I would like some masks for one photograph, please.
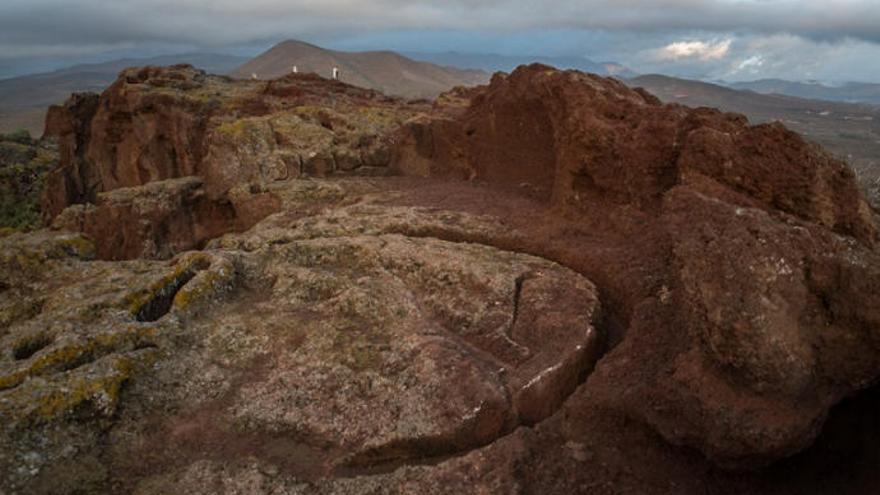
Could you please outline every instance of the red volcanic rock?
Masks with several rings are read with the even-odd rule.
[[[410,175],[452,177],[525,187],[564,214],[603,229],[603,216],[642,225],[638,237],[653,240],[639,249],[644,260],[657,260],[654,271],[635,280],[625,267],[597,266],[588,252],[570,261],[608,285],[628,322],[622,342],[600,362],[584,391],[591,409],[603,404],[648,424],[672,443],[696,447],[718,463],[730,467],[764,465],[810,446],[834,403],[880,379],[880,255],[877,251],[877,224],[848,167],[778,124],[750,126],[742,116],[660,103],[645,92],[631,90],[616,80],[536,65],[495,77],[488,86],[440,98],[432,115],[409,122],[402,130],[393,166]],[[617,249],[632,250],[625,238]],[[525,248],[543,252],[543,245]]]
[[[476,89],[455,89],[428,105],[411,105],[312,76],[292,76],[269,82],[233,82],[185,68],[129,70],[96,105],[83,98],[53,111],[50,128],[61,137],[66,161],[54,176],[46,205],[66,208],[54,226],[85,232],[96,241],[43,230],[0,238],[0,440],[0,489],[25,492],[98,491],[161,493],[243,492],[356,494],[377,493],[872,493],[879,450],[871,438],[880,401],[880,259],[876,221],[845,165],[778,125],[749,126],[742,116],[670,105],[609,79],[531,65]],[[391,161],[397,171],[430,178],[296,180],[303,176],[382,175]],[[94,262],[92,258],[166,257],[191,248],[171,261]]]
[[[90,124],[91,144],[83,156],[98,172],[101,190],[108,191],[123,187],[132,187],[164,179],[198,175],[203,149],[202,143],[207,119],[213,108],[210,102],[186,97],[186,91],[204,87],[207,75],[190,67],[179,67],[172,70],[148,67],[141,69],[127,71],[102,95],[99,109]]]
[[[409,123],[402,132],[403,147],[396,153],[395,168],[412,175],[455,176],[511,185],[529,184],[557,205],[577,205],[585,199],[620,205],[632,205],[648,212],[657,208],[667,190],[700,174],[723,188],[728,199],[769,211],[783,211],[873,244],[878,234],[867,205],[849,168],[778,124],[749,127],[745,117],[706,109],[693,110],[677,105],[663,106],[645,91],[635,91],[616,80],[573,71],[558,71],[540,64],[521,68],[510,75],[496,75],[490,84],[464,95],[468,102],[463,105],[460,92],[439,101],[435,117]]]
[[[325,174],[339,170],[351,172],[363,167],[386,167],[390,158],[389,142],[384,136],[422,108],[371,91],[310,75],[292,75],[270,82],[234,81],[183,65],[165,68],[148,67],[123,71],[117,81],[100,96],[78,96],[50,111],[46,134],[61,139],[61,161],[48,183],[44,209],[49,220],[70,204],[93,201],[96,193],[179,177],[198,176],[204,178],[207,193],[217,199],[234,186],[253,181],[283,181],[309,173]],[[311,164],[317,156],[325,162]],[[337,165],[333,157],[341,157]]]
[[[706,195],[687,186],[679,186],[666,194],[661,221],[672,245],[670,267],[672,283],[669,300],[672,316],[662,323],[688,336],[665,364],[657,364],[657,378],[639,388],[639,403],[628,403],[634,414],[652,425],[672,443],[696,446],[725,466],[753,466],[792,455],[808,447],[819,432],[830,408],[852,393],[870,386],[880,373],[878,301],[880,294],[880,255],[821,226],[800,221],[789,215],[778,217],[761,209],[740,207]]]
[[[96,171],[84,161],[83,156],[90,137],[89,126],[98,106],[98,95],[87,93],[73,94],[63,105],[52,106],[47,114],[44,136],[54,137],[58,143],[60,163],[65,164],[49,172],[47,176],[43,205],[43,213],[47,220],[51,220],[67,206],[94,200],[95,186],[97,182]]]
[[[77,205],[67,208],[52,224],[53,228],[85,233],[95,242],[97,258],[108,260],[144,258],[163,259],[193,249],[200,248],[209,240],[229,232],[245,230],[266,216],[278,210],[281,202],[273,195],[259,191],[251,191],[246,187],[232,195],[231,199],[211,199],[205,192],[202,181],[197,176],[149,183],[144,186],[125,188],[98,194],[94,204]]]
[[[201,177],[205,200],[223,210],[231,190],[244,184],[282,182],[306,176],[349,175],[380,175],[387,171],[391,155],[389,133],[423,107],[313,75],[292,75],[269,82],[234,81],[183,65],[165,68],[149,67],[126,70],[102,95],[76,95],[63,105],[51,108],[45,134],[58,139],[61,153],[60,166],[49,174],[43,202],[44,217],[50,222],[68,206],[96,202],[100,193],[184,177]],[[116,258],[161,251],[165,248],[135,248],[142,234],[128,236],[108,243],[123,250],[111,255],[108,247],[105,256]],[[108,239],[111,232],[129,232],[130,226],[112,224],[101,227],[98,237]],[[173,203],[149,208],[150,212],[161,211],[162,219],[184,204]],[[204,239],[200,235],[186,242],[176,239],[173,251],[182,246],[197,247]],[[223,219],[230,225],[253,225],[259,218]],[[176,229],[177,233],[200,231],[222,233],[211,226]],[[249,214],[274,211],[267,207],[249,208]],[[243,214],[243,207],[217,215]],[[184,210],[182,223],[192,220]],[[212,221],[197,214],[196,221]],[[152,212],[139,220],[147,223]],[[64,221],[67,227],[81,223]],[[119,218],[132,219],[128,212]]]

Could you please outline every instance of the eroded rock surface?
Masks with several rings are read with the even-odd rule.
[[[640,90],[633,91],[618,81],[575,71],[559,71],[543,65],[522,67],[510,75],[497,74],[490,85],[453,93],[439,100],[433,118],[416,119],[403,128],[400,139],[403,144],[396,152],[395,167],[408,174],[477,179],[499,184],[525,185],[554,204],[578,207],[598,202],[654,210],[668,190],[684,182],[708,181],[717,188],[712,193],[727,201],[771,211],[782,211],[868,243],[877,241],[877,229],[870,209],[855,180],[855,175],[846,165],[778,124],[748,126],[745,117],[713,110],[661,104],[654,96]]]
[[[595,382],[607,381],[609,400],[652,425],[671,442],[695,447],[725,466],[760,465],[796,453],[812,443],[832,405],[880,377],[875,340],[878,329],[875,311],[880,285],[876,216],[860,192],[852,170],[780,125],[749,126],[742,116],[659,103],[653,96],[600,77],[535,65],[493,78],[492,84],[458,95],[466,98],[440,101],[434,117],[412,122],[405,127],[396,167],[407,174],[465,178],[519,186],[558,208],[589,217],[621,211],[634,218],[642,211],[661,241],[642,256],[665,259],[666,266],[655,272],[654,299],[626,301],[630,317],[625,365],[605,358]],[[639,305],[671,305],[669,313],[641,314]],[[657,355],[658,361],[630,361],[632,355]],[[643,325],[660,327],[651,341]],[[634,379],[648,369],[654,370],[650,379]]]
[[[223,199],[211,199],[205,190],[203,181],[196,176],[153,182],[137,187],[116,189],[112,191],[98,194],[94,202],[72,206],[64,210],[52,223],[52,229],[84,233],[94,242],[100,259],[111,260],[144,258],[165,259],[188,250],[202,247],[207,241],[229,232],[246,230],[256,222],[279,208],[279,199],[257,185],[247,184],[233,190]]]
[[[778,125],[751,126],[740,116],[667,105],[611,80],[536,65],[495,77],[489,86],[454,90],[421,110],[374,95],[360,101],[346,87],[312,78],[236,84],[186,69],[131,71],[102,99],[198,98],[217,90],[232,112],[208,116],[205,135],[234,130],[175,176],[164,151],[130,189],[102,181],[87,205],[69,208],[55,220],[98,241],[54,230],[0,238],[0,416],[0,487],[13,493],[541,493],[779,493],[871,493],[876,486],[877,446],[839,428],[851,418],[870,433],[880,366],[880,261],[877,220],[846,166]],[[125,130],[115,137],[106,129],[87,140],[99,160],[65,164],[74,186],[131,161],[118,150],[165,150],[129,116],[116,115]],[[408,177],[347,176],[351,156],[340,150],[355,142]],[[383,120],[379,141],[352,139],[373,125],[357,116],[359,104],[412,116],[403,126]],[[314,159],[300,162],[299,176],[275,174],[289,152]],[[103,261],[117,249],[129,256],[171,257],[168,261]],[[232,208],[229,224],[213,213],[198,216],[202,203]],[[299,111],[314,115],[317,127],[281,125]],[[115,232],[98,226],[104,216],[130,226]],[[304,110],[301,97],[318,107]]]
[[[236,190],[247,184],[281,182],[309,176],[386,174],[391,157],[390,133],[403,122],[428,106],[410,103],[313,75],[294,75],[267,82],[239,81],[208,75],[189,66],[151,67],[123,71],[117,81],[101,95],[74,95],[66,104],[50,108],[45,133],[59,142],[61,164],[49,174],[43,200],[44,215],[50,223],[68,206],[95,204],[103,224],[95,228],[88,212],[77,211],[56,225],[67,228],[82,227],[102,245],[111,240],[101,230],[125,230],[125,247],[117,250],[117,257],[168,255],[167,244],[172,252],[199,247],[199,241],[219,235],[218,224],[248,227],[274,210],[270,200],[263,200],[257,209],[235,204]],[[175,183],[165,187],[169,201],[160,204],[155,186],[139,192],[135,189],[156,182],[197,176],[202,185],[196,199],[191,192],[174,192]],[[147,208],[124,205],[125,196],[153,196],[154,206]],[[193,217],[191,210],[203,211],[193,220],[168,220],[169,216]],[[195,242],[184,242],[193,231]],[[141,246],[154,240],[157,247]],[[122,188],[128,192],[107,195]],[[133,228],[151,232],[132,232]]]
[[[459,455],[491,443],[521,426],[538,423],[557,411],[594,365],[602,344],[593,322],[600,311],[595,286],[578,274],[546,260],[481,245],[410,236],[400,230],[399,214],[365,206],[344,208],[339,215],[319,216],[287,229],[283,237],[266,236],[243,251],[230,249],[243,241],[241,234],[216,243],[227,247],[183,255],[169,263],[139,261],[120,264],[83,260],[64,250],[68,244],[94,250],[82,237],[48,235],[39,246],[62,245],[42,273],[53,275],[51,290],[42,279],[24,278],[8,290],[20,291],[22,304],[47,289],[51,297],[40,301],[38,310],[10,322],[5,334],[1,398],[10,467],[24,468],[5,472],[14,487],[47,486],[57,469],[66,464],[75,472],[78,449],[95,449],[89,442],[104,428],[121,437],[115,449],[100,454],[106,463],[126,465],[146,454],[139,445],[178,436],[189,449],[211,449],[211,437],[220,431],[240,441],[275,438],[269,445],[255,444],[253,455],[274,461],[284,449],[309,453],[311,463],[294,471],[303,479],[317,479],[338,470],[403,464],[437,456]],[[40,436],[58,456],[24,465],[34,445],[21,437],[29,426],[59,423],[75,430],[76,417],[86,418],[92,434],[77,442],[68,431],[43,430]],[[410,214],[462,232],[477,232],[482,220],[438,210]],[[111,425],[97,420],[117,413],[121,384],[131,381],[132,392]],[[146,481],[172,467],[175,453],[160,451],[162,459]],[[14,270],[25,259],[10,255],[4,270]],[[9,237],[4,246],[9,253],[22,241]],[[359,224],[375,226],[367,233]]]

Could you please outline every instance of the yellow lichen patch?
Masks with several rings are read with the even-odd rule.
[[[54,235],[41,235],[21,238],[22,242],[15,245],[12,239],[9,245],[14,246],[10,249],[0,249],[0,263],[6,271],[30,272],[38,270],[42,272],[44,263],[48,260],[57,260],[72,257],[88,260],[95,257],[95,247],[88,239],[80,235]]]
[[[47,380],[30,380],[19,387],[3,394],[3,399],[0,403],[0,415],[14,421],[32,421],[37,423],[46,422],[62,416],[88,403],[100,414],[109,415],[113,413],[119,401],[119,396],[122,385],[133,376],[138,364],[148,365],[156,359],[157,352],[143,352],[137,356],[115,355],[109,356],[85,369],[56,375]]]
[[[60,416],[86,401],[91,400],[95,401],[98,411],[107,414],[113,413],[118,402],[119,392],[124,381],[128,380],[134,367],[130,359],[121,356],[114,359],[110,372],[101,377],[76,376],[69,380],[65,387],[49,389],[37,400],[35,414],[39,419],[48,420]]]
[[[57,244],[58,247],[63,250],[65,255],[75,256],[75,257],[86,260],[91,260],[95,258],[96,254],[96,249],[94,244],[89,240],[81,235],[72,237],[60,239]]]
[[[151,327],[143,327],[133,326],[122,331],[110,332],[94,335],[82,341],[65,342],[48,348],[27,361],[24,361],[24,365],[13,371],[0,375],[0,390],[11,388],[20,385],[26,378],[41,376],[49,373],[65,371],[94,360],[99,356],[122,350],[131,350],[155,338],[158,334],[158,329]]]
[[[22,250],[21,252],[8,254],[4,253],[0,259],[0,264],[6,265],[4,268],[10,271],[15,271],[28,272],[40,267],[45,259],[39,252],[28,250]]]
[[[334,136],[332,131],[309,119],[305,119],[298,115],[286,114],[280,117],[274,118],[271,121],[273,131],[279,135],[287,138],[291,143],[295,143],[299,147],[308,147],[309,145],[322,146],[328,146],[332,141]]]
[[[219,125],[215,130],[220,134],[239,138],[243,137],[248,129],[247,119],[239,119],[239,120],[224,122]]]
[[[374,124],[385,127],[400,123],[400,116],[391,111],[378,107],[362,107],[358,109],[362,117],[366,119],[368,123]]]
[[[235,269],[231,262],[225,259],[216,261],[210,270],[206,270],[201,272],[179,291],[174,298],[173,303],[173,307],[178,310],[183,311],[189,308],[194,304],[207,299],[216,294],[232,287],[234,283],[235,275]]]
[[[308,117],[313,118],[323,114],[328,114],[328,108],[323,106],[305,105],[295,107],[294,112],[299,115]]]
[[[172,271],[155,281],[147,288],[127,295],[123,300],[122,307],[128,310],[133,316],[137,316],[144,308],[171,288],[176,287],[175,291],[181,288],[179,285],[184,279],[189,280],[199,271],[206,269],[211,265],[211,257],[203,253],[192,253],[183,256],[177,263]]]

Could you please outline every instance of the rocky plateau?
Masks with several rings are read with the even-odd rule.
[[[736,494],[875,493],[878,485],[880,394],[880,236],[877,217],[847,165],[778,124],[751,125],[740,115],[663,104],[651,94],[607,78],[533,64],[494,77],[488,85],[451,90],[430,103],[406,101],[311,75],[290,75],[271,81],[243,81],[210,75],[189,66],[130,68],[102,95],[80,94],[49,111],[45,136],[57,144],[60,162],[49,174],[43,193],[44,230],[0,236],[0,493],[495,494]]]

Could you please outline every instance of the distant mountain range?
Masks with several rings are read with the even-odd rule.
[[[147,58],[121,59],[103,63],[78,65],[69,68],[46,73],[23,76],[0,80],[0,132],[7,132],[19,129],[26,129],[36,136],[41,135],[46,111],[50,105],[62,102],[73,92],[94,91],[102,91],[115,80],[121,70],[134,66],[157,65],[172,65],[180,63],[189,63],[214,73],[225,74],[245,62],[247,58],[227,55],[193,53]]]
[[[232,76],[243,78],[273,79],[292,72],[294,65],[299,72],[314,72],[329,78],[334,67],[340,69],[340,80],[357,86],[375,89],[391,95],[413,98],[432,98],[456,86],[481,84],[488,81],[489,74],[481,70],[455,68],[411,59],[391,51],[345,52],[326,49],[300,41],[291,40],[280,43],[233,71]]]
[[[613,62],[596,62],[583,57],[520,56],[515,56],[492,54],[479,54],[452,52],[436,53],[412,52],[405,52],[405,55],[415,59],[442,65],[495,72],[499,71],[510,72],[518,66],[534,63],[540,63],[562,69],[573,69],[607,76],[626,77],[632,77],[638,74],[623,65]]]
[[[830,86],[819,83],[789,81],[778,79],[763,79],[750,82],[727,83],[726,85],[735,89],[748,90],[763,94],[778,94],[806,98],[845,102],[880,104],[880,84],[870,83],[858,83],[852,82],[839,86]]]
[[[822,145],[835,154],[848,160],[857,170],[861,167],[880,168],[880,107],[870,105],[808,99],[776,94],[762,94],[757,92],[738,90],[714,84],[657,75],[647,75],[629,79],[625,82],[631,86],[644,88],[665,102],[678,103],[694,107],[704,106],[744,114],[754,123],[779,121],[813,141]]]

